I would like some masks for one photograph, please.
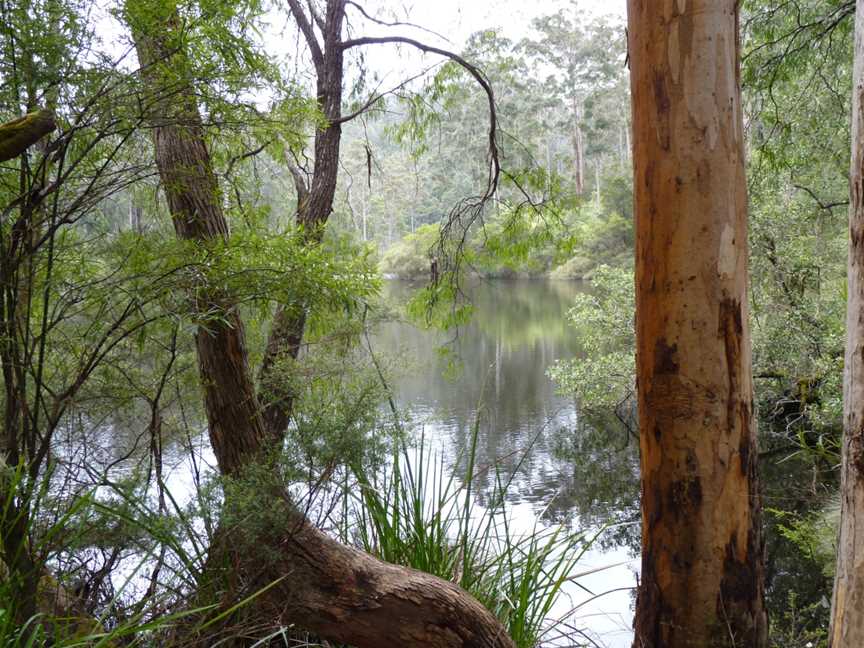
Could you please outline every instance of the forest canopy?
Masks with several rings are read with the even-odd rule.
[[[631,2],[603,11],[592,1],[489,5],[486,21],[421,23],[429,8],[348,0],[1,0],[0,86],[0,644],[7,646],[520,646],[861,646],[854,614],[864,596],[856,523],[864,513],[859,354],[861,347],[861,103],[864,9],[851,0]]]

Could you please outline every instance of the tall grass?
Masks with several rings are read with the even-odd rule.
[[[353,467],[361,487],[359,495],[345,492],[352,504],[350,517],[357,522],[343,526],[344,540],[357,540],[364,550],[388,562],[411,567],[458,584],[474,596],[497,616],[519,648],[534,648],[542,644],[544,636],[553,626],[549,615],[591,541],[586,534],[563,527],[541,528],[538,524],[527,534],[518,534],[505,504],[505,496],[513,478],[504,479],[495,467],[481,469],[476,465],[479,425],[475,424],[467,452],[449,470],[441,456],[428,447],[422,437],[418,448],[412,452],[403,444],[396,452],[391,466],[378,475],[369,475],[363,468]],[[494,470],[494,487],[484,503],[480,503],[474,483],[479,474],[487,470]]]
[[[142,599],[139,605],[130,605],[123,599],[146,579],[142,574],[157,561],[155,548],[161,546],[169,549],[176,585],[181,587],[194,581],[196,565],[202,558],[186,551],[194,537],[177,533],[174,527],[160,522],[161,512],[149,508],[146,497],[136,497],[114,484],[103,485],[114,497],[97,497],[95,486],[61,499],[51,495],[51,472],[32,482],[23,467],[0,466],[0,484],[3,494],[0,498],[0,528],[9,528],[16,519],[27,520],[25,550],[31,555],[34,573],[13,574],[3,561],[4,549],[0,536],[0,648],[80,647],[101,648],[160,645],[159,640],[169,635],[171,628],[186,617],[207,611],[211,608],[184,609],[176,613],[165,612],[159,601]],[[120,578],[112,579],[112,595],[91,612],[68,583],[61,582],[53,572],[63,562],[60,557],[80,550],[92,542],[99,542],[89,534],[95,528],[109,529],[120,525],[137,533],[139,550]],[[21,594],[15,580],[33,576],[38,584],[35,599],[37,613],[23,621],[16,614]],[[163,551],[159,563],[168,560]],[[183,512],[174,502],[178,516]]]

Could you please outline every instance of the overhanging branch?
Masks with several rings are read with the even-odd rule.
[[[490,114],[489,147],[491,161],[490,180],[484,199],[485,200],[492,196],[497,188],[500,172],[500,167],[497,140],[497,113],[492,86],[481,70],[454,52],[426,44],[417,40],[399,36],[388,36],[386,37],[363,37],[347,40],[342,43],[342,49],[346,50],[356,47],[379,44],[404,44],[409,45],[425,53],[437,54],[451,60],[459,65],[469,73],[479,84],[487,95]]]
[[[49,110],[39,110],[4,124],[0,125],[0,162],[7,161],[16,157],[43,137],[56,129],[56,124],[53,113]]]
[[[310,49],[311,54],[316,71],[319,75],[323,74],[324,66],[324,55],[320,44],[315,34],[312,24],[303,9],[298,0],[287,0],[291,12],[305,38]]]

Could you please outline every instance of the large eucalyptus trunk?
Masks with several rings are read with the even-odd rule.
[[[763,542],[761,533],[747,297],[747,193],[738,63],[738,2],[734,0],[691,0],[687,1],[629,0],[629,47],[631,67],[636,223],[637,364],[642,484],[642,570],[636,608],[634,648],[760,647],[766,645],[767,623],[763,597]]]
[[[417,571],[388,564],[338,542],[316,528],[291,504],[276,534],[262,528],[253,552],[234,543],[233,530],[221,529],[210,552],[209,567],[209,582],[244,583],[243,595],[270,587],[243,611],[255,615],[258,626],[286,625],[307,629],[330,641],[350,643],[358,648],[437,647],[511,648],[513,644],[496,618],[467,593],[451,583]],[[154,98],[151,120],[157,166],[178,237],[204,244],[229,235],[188,70],[176,10],[160,0],[130,2],[126,9],[147,87]],[[197,303],[201,314],[217,312],[198,327],[196,342],[211,440],[222,474],[243,478],[244,470],[253,466],[273,444],[280,443],[290,408],[290,393],[262,408],[254,390],[241,320],[230,295],[204,287]],[[316,167],[327,171],[314,178],[308,196],[300,183],[299,217],[307,229],[307,244],[316,245],[332,204],[338,158],[339,125],[334,123],[316,136]],[[281,308],[265,355],[271,364],[283,353],[295,355],[303,333],[304,315]],[[326,113],[332,115],[341,99],[341,47],[338,54],[339,77],[329,77],[328,84],[339,83],[339,94],[318,94]],[[328,3],[328,21],[344,14],[344,0]],[[339,38],[342,18],[329,37]],[[204,645],[212,644],[212,636],[196,638]],[[281,492],[273,502],[288,497]]]
[[[852,149],[850,184],[847,327],[844,375],[844,439],[842,449],[841,488],[841,518],[829,645],[833,648],[857,648],[864,645],[864,0],[858,0],[855,24],[855,52],[853,78]]]

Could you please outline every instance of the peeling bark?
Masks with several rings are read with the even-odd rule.
[[[840,530],[837,551],[838,556],[834,586],[829,644],[831,648],[857,648],[864,645],[864,0],[858,0],[855,21],[855,51],[853,79],[852,134],[852,155],[850,173],[850,202],[849,221],[850,235],[848,259],[848,291],[844,377],[844,440],[842,445]]]
[[[736,0],[672,2],[628,0],[632,95],[636,222],[637,361],[642,485],[642,572],[636,608],[634,648],[761,647],[767,642],[767,620],[764,605],[763,541],[761,536],[747,300],[747,195],[738,65],[738,17]]]

